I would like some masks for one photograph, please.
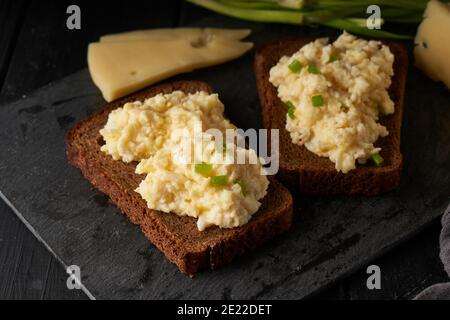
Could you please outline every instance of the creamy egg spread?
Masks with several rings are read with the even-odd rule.
[[[251,164],[247,160],[245,164],[238,165],[231,163],[222,164],[223,152],[209,136],[203,138],[203,157],[195,157],[194,163],[178,163],[173,155],[178,153],[179,144],[173,145],[174,151],[167,148],[160,149],[152,158],[141,161],[137,167],[136,172],[142,174],[148,174],[137,190],[146,201],[149,207],[165,212],[171,212],[181,215],[186,215],[197,218],[197,227],[201,231],[215,224],[223,228],[237,227],[247,223],[251,218],[252,214],[258,210],[261,204],[258,200],[265,196],[269,182],[265,175],[261,174],[261,163]],[[252,150],[238,148],[236,152],[243,153],[246,160],[256,153]],[[200,151],[193,153],[198,155]]]
[[[288,107],[286,128],[290,133],[293,143],[303,145],[312,152],[320,156],[327,157],[335,164],[336,170],[345,173],[356,168],[356,162],[363,164],[371,157],[377,165],[383,159],[378,155],[381,149],[374,146],[377,139],[388,135],[387,129],[378,122],[380,115],[394,114],[394,103],[390,98],[387,90],[391,85],[394,57],[389,48],[378,41],[366,41],[345,32],[331,45],[326,38],[319,39],[306,45],[291,56],[284,56],[270,71],[270,81],[278,90],[278,96]]]
[[[223,117],[224,107],[220,101],[217,94],[209,94],[205,92],[198,92],[194,94],[186,94],[180,91],[176,91],[170,94],[159,94],[142,102],[138,101],[127,103],[122,107],[112,111],[109,115],[107,124],[100,132],[104,139],[105,143],[101,150],[111,155],[114,160],[121,160],[127,163],[148,158],[165,145],[170,133],[177,129],[186,128],[191,134],[196,129],[203,131],[212,128],[216,128],[222,131],[236,128],[228,120]]]
[[[252,149],[239,148],[234,142],[219,143],[206,130],[214,128],[223,131],[236,128],[223,116],[224,108],[217,95],[200,92],[193,94],[186,94],[182,92],[175,92],[165,95],[161,94],[142,102],[127,103],[124,107],[111,112],[106,125],[100,132],[106,142],[102,150],[114,158],[126,162],[139,161],[135,173],[147,175],[136,190],[148,204],[148,208],[168,213],[197,218],[197,225],[200,232],[213,225],[223,228],[231,228],[245,225],[261,205],[260,200],[266,195],[269,182],[264,173],[261,160]],[[201,143],[189,142],[192,152],[192,161],[183,161],[186,147],[182,129],[191,134],[199,127],[201,131]],[[244,164],[236,164],[234,160],[239,155],[246,160]]]

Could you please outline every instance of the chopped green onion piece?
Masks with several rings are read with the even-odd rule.
[[[247,192],[245,183],[243,179],[239,178],[234,181],[234,184],[238,184],[240,186],[242,194],[245,196],[247,195]]]
[[[195,167],[195,172],[205,177],[211,176],[210,175],[213,169],[213,166],[210,164],[203,162],[199,164],[196,164]]]
[[[291,101],[288,101],[285,103],[288,108],[288,113],[287,111],[288,116],[292,119],[296,118],[295,117],[294,112],[295,114],[295,107]]]
[[[227,145],[224,141],[222,149],[222,153],[225,155],[227,151]]]
[[[383,158],[380,154],[376,153],[378,154],[373,154],[371,157],[372,161],[376,164],[375,165],[379,167],[380,166],[384,163],[384,159]]]
[[[228,176],[224,175],[222,176],[214,176],[210,177],[210,184],[215,187],[224,186],[228,183]]]
[[[303,64],[296,59],[292,60],[294,61],[287,67],[293,72],[296,73],[300,72],[303,67]]]
[[[311,98],[313,106],[316,107],[320,107],[324,105],[324,100],[322,96],[323,95],[316,95]]]
[[[315,64],[309,64],[308,67],[308,72],[311,74],[318,74],[320,73],[319,70]]]
[[[339,60],[341,58],[336,54],[331,54],[328,63],[332,63]]]

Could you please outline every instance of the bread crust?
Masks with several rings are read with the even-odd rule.
[[[310,42],[313,38],[291,38],[269,42],[256,52],[254,67],[258,93],[262,108],[263,121],[266,129],[280,129],[280,163],[279,180],[305,194],[327,195],[338,194],[354,194],[375,195],[387,192],[396,188],[400,183],[402,167],[402,155],[400,149],[400,138],[403,114],[403,105],[408,63],[408,57],[406,49],[401,44],[390,41],[382,41],[389,46],[395,57],[394,66],[394,76],[389,93],[395,105],[395,114],[380,118],[380,123],[386,126],[389,132],[388,136],[377,140],[376,146],[382,148],[381,154],[385,161],[383,167],[375,167],[369,163],[365,165],[358,165],[356,169],[345,174],[336,171],[335,166],[328,158],[320,157],[309,151],[306,147],[293,144],[289,133],[285,128],[287,108],[277,95],[277,90],[269,81],[269,71],[279,60],[283,56],[291,55]]]
[[[192,275],[203,269],[215,269],[228,263],[234,258],[257,247],[276,236],[288,230],[292,222],[292,197],[288,190],[275,180],[271,178],[268,194],[262,201],[262,205],[260,209],[247,224],[239,228],[227,229],[212,227],[202,232],[198,231],[195,218],[189,217],[182,217],[149,209],[140,195],[134,191],[145,176],[135,174],[136,163],[127,164],[120,161],[114,161],[111,157],[100,150],[103,141],[99,131],[105,124],[110,111],[122,106],[126,102],[146,99],[161,92],[168,93],[177,90],[192,93],[202,90],[208,92],[213,92],[207,84],[197,81],[180,81],[156,86],[116,102],[107,105],[105,109],[77,123],[66,135],[66,152],[69,163],[80,169],[84,177],[97,189],[109,196],[112,201],[131,222],[140,226],[146,237],[173,263],[185,274]]]

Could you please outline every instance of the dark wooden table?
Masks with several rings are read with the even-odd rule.
[[[101,34],[150,27],[172,27],[185,25],[214,14],[181,1],[110,1],[106,2],[80,1],[48,1],[0,0],[0,104],[16,99],[37,88],[86,67],[86,48],[88,43],[97,40]],[[40,244],[8,207],[0,199],[0,299],[88,299],[81,291],[69,291],[66,286],[67,275],[56,259]],[[366,288],[366,270],[361,270],[322,292],[317,298],[326,299],[410,299],[427,286],[439,282],[448,281],[440,261],[438,243],[440,223],[437,221],[414,238],[373,262],[381,267],[382,275],[382,290],[370,291]],[[66,9],[71,4],[79,4],[82,14],[82,30],[70,31],[66,28]]]

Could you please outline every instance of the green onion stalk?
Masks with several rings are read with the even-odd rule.
[[[333,28],[345,30],[351,33],[380,38],[387,38],[408,39],[413,35],[398,34],[379,29],[369,29],[366,25],[366,19],[371,15],[366,12],[368,7],[375,4],[381,8],[381,16],[380,23],[407,24],[418,24],[422,19],[422,15],[428,0],[186,0],[197,5],[221,14],[236,18],[250,21],[272,23],[281,23],[297,25],[321,25]]]

